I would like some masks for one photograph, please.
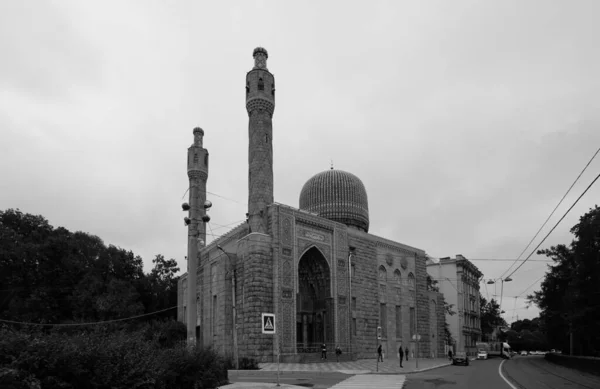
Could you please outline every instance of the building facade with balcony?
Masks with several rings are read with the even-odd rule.
[[[471,262],[459,253],[455,258],[446,257],[438,260],[428,259],[427,264],[427,273],[435,281],[446,302],[451,305],[455,315],[446,314],[446,320],[455,343],[452,348],[456,351],[463,351],[470,355],[477,355],[476,342],[481,340],[480,289],[479,282],[482,276],[481,271]]]

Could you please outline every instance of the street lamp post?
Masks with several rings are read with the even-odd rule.
[[[487,284],[496,284],[499,279],[501,282],[501,292],[499,305],[500,315],[505,312],[502,310],[503,290],[503,286],[505,282],[509,282],[512,281],[512,278],[508,277],[504,278],[503,280],[503,278],[492,280],[488,280]]]

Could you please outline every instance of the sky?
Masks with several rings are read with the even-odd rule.
[[[268,68],[275,75],[277,91],[273,125],[275,201],[297,207],[301,186],[314,174],[333,167],[360,176],[369,194],[370,233],[419,248],[436,258],[461,254],[474,262],[487,279],[498,279],[521,253],[600,145],[600,53],[597,42],[600,5],[597,1],[514,0],[492,1],[231,1],[64,1],[0,2],[0,148],[0,209],[16,208],[46,217],[52,226],[90,233],[141,256],[148,272],[157,253],[176,260],[184,272],[187,235],[181,207],[188,184],[186,161],[196,125],[205,129],[204,145],[211,155],[207,197],[213,202],[208,233],[217,236],[243,221],[247,210],[248,119],[245,107],[245,75],[253,66],[252,50],[259,45],[269,50]],[[538,316],[537,307],[526,308],[525,296],[538,288],[549,263],[535,254],[503,285],[503,307],[507,321]],[[539,248],[571,243],[570,228],[599,200],[600,184],[594,185]],[[592,162],[540,234],[521,258],[526,258],[600,171],[600,156]],[[501,292],[500,285],[482,282],[481,293],[488,299]]]

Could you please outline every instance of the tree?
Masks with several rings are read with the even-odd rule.
[[[498,303],[493,298],[488,302],[484,297],[480,295],[480,319],[481,323],[482,339],[487,338],[496,330],[500,327],[506,327],[507,325],[506,321],[501,317],[500,307]]]
[[[44,217],[24,213],[19,210],[0,211],[0,318],[17,321],[41,323],[85,322],[125,318],[177,306],[177,279],[174,274],[179,271],[175,259],[166,260],[158,254],[154,260],[154,269],[148,274],[143,273],[143,259],[132,252],[112,245],[106,246],[100,238],[83,232],[71,232],[63,227],[53,228]],[[175,309],[164,313],[164,317],[176,317]],[[149,321],[156,317],[150,316]]]
[[[445,342],[447,345],[451,345],[455,343],[455,340],[453,339],[449,326],[448,321],[445,317],[444,328],[444,332]],[[457,313],[453,310],[454,304],[448,304],[444,299],[444,311],[446,315],[452,316]]]
[[[427,290],[429,291],[440,292],[439,290],[439,286],[437,286],[438,282],[437,280],[433,280],[429,274],[426,279],[427,281]]]
[[[541,310],[541,319],[544,324],[551,347],[560,349],[566,352],[573,346],[573,353],[581,355],[600,355],[600,338],[596,334],[600,324],[600,288],[598,288],[598,279],[600,279],[600,208],[596,205],[580,218],[579,222],[569,231],[576,237],[568,247],[564,244],[553,246],[549,249],[539,250],[538,254],[545,255],[553,260],[554,264],[550,266],[541,285],[541,289],[528,296],[529,303],[535,303]]]

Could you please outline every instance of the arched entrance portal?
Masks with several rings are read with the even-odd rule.
[[[297,321],[297,352],[319,352],[321,343],[326,343],[329,349],[333,343],[333,308],[333,300],[331,296],[331,277],[329,265],[321,252],[317,248],[313,247],[303,254],[298,265]]]

